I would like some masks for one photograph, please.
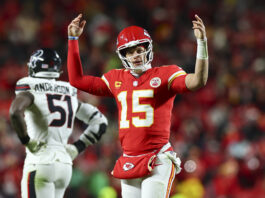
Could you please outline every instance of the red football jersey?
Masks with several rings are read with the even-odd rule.
[[[171,120],[171,115],[174,99],[177,93],[182,93],[187,91],[185,80],[186,74],[180,67],[173,65],[152,68],[148,70],[138,78],[134,77],[129,70],[123,69],[114,69],[103,75],[102,78],[115,98],[119,112],[119,136],[122,147],[125,153],[129,155],[137,155],[149,152],[160,148],[169,141]]]

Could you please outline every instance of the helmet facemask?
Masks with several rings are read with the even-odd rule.
[[[124,45],[117,49],[117,53],[122,62],[123,66],[127,69],[134,71],[140,70],[141,72],[145,71],[151,67],[151,61],[153,60],[153,56],[152,45],[151,41],[146,39],[147,40],[134,41],[127,43],[129,44]],[[125,53],[126,49],[130,48],[131,47],[135,47],[139,45],[143,45],[145,49],[145,52],[127,58]],[[136,57],[140,57],[143,64],[141,65],[134,66],[134,65],[131,60],[132,60]]]

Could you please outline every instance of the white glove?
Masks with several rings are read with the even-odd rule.
[[[31,153],[35,153],[39,151],[41,148],[43,146],[47,143],[31,139],[30,140],[27,144],[24,145],[27,147]]]
[[[71,144],[68,144],[64,145],[64,146],[67,152],[70,156],[73,161],[78,155],[79,154],[77,149],[76,146],[75,146]]]
[[[168,152],[164,152],[167,156],[172,162],[175,166],[176,174],[179,174],[180,173],[182,168],[181,167],[181,161],[179,157],[177,157],[177,153],[176,153],[173,151],[166,151]]]

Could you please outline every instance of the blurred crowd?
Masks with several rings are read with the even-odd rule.
[[[196,42],[192,29],[192,21],[196,13],[203,19],[207,32],[210,68],[207,86],[198,91],[177,96],[172,114],[171,144],[182,160],[182,172],[177,175],[172,187],[171,198],[260,198],[265,197],[265,10],[265,3],[261,0],[145,0],[139,1],[125,0],[1,0],[0,11],[0,167],[0,198],[20,198],[20,182],[25,151],[10,124],[8,113],[10,104],[13,98],[16,81],[27,74],[27,62],[32,52],[41,47],[50,47],[58,51],[63,61],[63,73],[61,79],[68,81],[66,66],[67,54],[67,24],[81,12],[87,21],[84,34],[79,38],[81,57],[85,73],[99,76],[113,68],[121,68],[122,64],[115,53],[116,37],[120,30],[129,25],[137,25],[147,29],[153,38],[154,52],[153,66],[176,64],[181,67],[188,73],[193,71],[196,54]],[[116,160],[121,153],[118,137],[117,112],[113,99],[93,96],[80,91],[79,96],[81,100],[96,105],[109,119],[109,128],[100,143],[90,147],[75,160],[72,180],[64,197],[93,198],[120,198],[120,182],[110,174]],[[76,140],[85,127],[77,120],[70,142]]]

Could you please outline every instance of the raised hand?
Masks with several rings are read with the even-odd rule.
[[[195,15],[196,20],[194,20],[192,21],[193,25],[194,34],[197,39],[206,39],[206,32],[205,27],[201,18],[197,15]]]
[[[81,22],[82,14],[79,14],[68,26],[68,36],[71,36],[78,37],[82,34],[84,27],[86,23],[85,19],[84,21],[83,19]]]

